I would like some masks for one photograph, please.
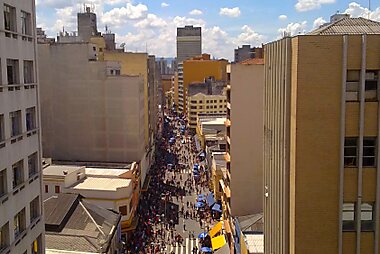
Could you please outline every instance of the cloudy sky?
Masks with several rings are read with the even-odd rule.
[[[239,45],[246,44],[257,45],[277,39],[285,32],[296,34],[309,31],[329,20],[330,15],[339,12],[349,13],[354,17],[360,16],[380,21],[380,0],[372,0],[372,7],[370,12],[368,8],[368,0],[358,0],[354,2],[350,0],[207,0],[86,0],[36,0],[37,6],[37,25],[43,28],[51,36],[55,36],[64,26],[65,31],[76,31],[76,13],[83,10],[83,4],[91,6],[98,17],[98,30],[104,32],[106,24],[116,35],[117,43],[125,43],[128,51],[141,52],[147,49],[149,53],[158,56],[171,57],[176,55],[175,39],[177,26],[192,25],[201,26],[203,35],[203,52],[209,53],[218,58],[233,59],[233,49]]]

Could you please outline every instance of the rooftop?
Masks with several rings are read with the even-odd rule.
[[[112,237],[115,233],[120,221],[120,216],[118,213],[102,208],[81,200],[81,196],[73,194],[59,194],[58,196],[54,196],[44,201],[46,239],[46,245],[47,253],[61,253],[78,252],[93,253],[106,252],[110,245]]]
[[[249,253],[256,254],[263,254],[264,252],[264,235],[262,234],[245,234],[245,239]]]
[[[51,165],[43,169],[43,175],[58,176],[63,176],[66,174],[63,172],[67,172],[67,174],[69,174],[81,168],[83,168],[82,166],[70,165]]]
[[[86,167],[85,172],[87,176],[114,176],[116,177],[121,175],[130,171],[130,169],[123,169],[105,168],[96,168]]]
[[[72,189],[81,190],[100,190],[111,191],[115,191],[119,188],[128,187],[131,183],[131,179],[119,178],[96,177],[87,177],[81,181],[72,186]]]
[[[379,22],[359,17],[361,18],[343,18],[335,22],[326,24],[315,30],[307,34],[309,35],[339,35],[370,34],[380,34],[380,22]]]
[[[248,59],[240,62],[237,64],[248,65],[264,65],[264,59],[262,58],[251,58],[253,59]]]
[[[226,122],[226,117],[217,117],[213,118],[201,118],[199,119],[202,125],[224,125],[225,120]]]

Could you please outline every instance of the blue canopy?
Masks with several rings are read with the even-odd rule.
[[[211,252],[212,254],[212,249],[208,247],[203,247],[199,250],[201,250],[201,252]]]
[[[203,239],[201,238],[205,238],[209,235],[208,234],[207,232],[203,232],[199,234],[198,237],[198,238]]]
[[[195,205],[195,207],[200,208],[205,206],[205,204],[201,202],[197,202]]]
[[[206,195],[202,193],[203,194],[199,194],[198,197],[205,197]]]
[[[219,204],[214,204],[214,207],[213,205],[212,210],[220,212],[222,212],[221,207]]]
[[[207,196],[206,200],[207,204],[207,205],[211,207],[215,202],[216,204],[215,198],[214,200],[214,196],[212,192],[210,192]]]
[[[206,197],[198,197],[197,199],[200,201],[205,201]]]

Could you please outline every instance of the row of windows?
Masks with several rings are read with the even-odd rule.
[[[361,70],[347,70],[346,91],[346,101],[359,101],[360,90]],[[377,89],[379,78],[379,70],[367,70],[365,74],[365,101],[377,101]]]
[[[19,60],[15,59],[6,59],[6,76],[7,84],[9,85],[13,85],[20,84],[20,67]],[[23,63],[23,80],[24,84],[31,84],[35,82],[34,73],[34,62],[30,60],[24,60]],[[0,85],[1,83],[2,78],[1,67],[1,60],[0,62]]]
[[[10,132],[6,136],[5,129],[5,121],[4,114],[0,114],[0,148],[2,148],[1,143],[5,141],[7,137],[11,137],[12,138],[21,135],[23,132],[22,114],[21,110],[17,110],[19,111],[14,111],[9,113],[10,125]],[[26,132],[28,132],[36,129],[37,128],[36,119],[36,110],[35,106],[30,108],[25,109],[25,122]]]
[[[218,110],[214,111],[205,111],[201,113],[222,113],[220,114],[225,113],[226,113],[226,110],[221,110],[217,111]],[[191,110],[190,115],[195,115],[198,113],[193,111],[192,111]]]
[[[344,163],[345,167],[358,167],[358,158],[359,146],[358,148],[359,141],[358,137],[346,137],[344,145]],[[363,167],[376,167],[376,137],[363,137],[363,146],[362,163]]]
[[[17,213],[14,217],[13,226],[13,230],[14,238],[16,239],[22,234],[26,231],[26,211],[25,206],[22,210]],[[9,222],[8,222],[1,226],[0,227],[0,252],[10,246],[10,231]],[[40,214],[40,210],[39,197],[37,196],[34,200],[30,202],[30,223],[34,223],[38,217],[39,219]],[[31,243],[31,253],[36,254],[42,253],[42,246],[41,235]],[[27,251],[23,252],[27,254]]]
[[[4,19],[4,25],[5,35],[8,37],[12,37],[16,39],[17,39],[17,34],[14,34],[19,31],[22,35],[25,35],[32,36],[32,23],[31,14],[25,11],[21,10],[20,11],[19,23],[17,20],[17,13],[16,8],[10,5],[6,4],[5,3],[3,7],[4,9],[3,13]]]
[[[356,229],[356,220],[360,218],[356,215],[356,208],[357,204],[355,203],[344,203],[343,206],[343,212],[342,216],[343,224],[343,230],[346,231],[355,231]],[[374,204],[372,203],[362,203],[360,207],[361,211],[360,215],[361,227],[361,231],[374,231],[375,227],[373,226],[375,225],[373,213]]]
[[[204,108],[209,109],[217,109],[218,107],[217,105],[210,105],[212,106],[207,106]],[[190,106],[190,109],[203,109],[203,106]],[[219,109],[220,108],[226,108],[226,105],[219,105]]]
[[[12,189],[15,190],[23,184],[24,184],[26,180],[24,166],[24,160],[22,159],[12,165]],[[28,179],[32,178],[37,175],[39,171],[38,162],[38,153],[36,152],[28,156]],[[8,169],[3,169],[1,170],[0,171],[0,198],[8,193],[7,170]]]
[[[60,186],[56,186],[58,185],[54,186],[54,191],[57,195],[58,194],[61,192]],[[49,186],[47,185],[45,185],[45,193],[49,193]]]
[[[195,104],[198,103],[203,104],[203,100],[195,101],[197,100],[191,100],[191,103]],[[216,103],[219,101],[217,100],[206,100],[206,103]],[[225,98],[224,100],[220,99],[219,102],[220,103],[227,102],[227,101]]]

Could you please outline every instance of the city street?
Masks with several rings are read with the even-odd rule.
[[[158,144],[156,163],[152,168],[149,174],[149,188],[141,197],[139,212],[140,219],[139,224],[131,240],[131,244],[130,248],[131,253],[154,253],[181,254],[200,253],[201,244],[198,235],[209,230],[213,223],[210,214],[204,207],[200,208],[197,202],[198,195],[204,194],[205,196],[208,194],[207,175],[204,170],[203,166],[199,167],[203,170],[196,170],[200,163],[193,140],[189,137],[188,132],[178,119],[173,118],[169,118],[164,125],[163,130],[163,137]]]

